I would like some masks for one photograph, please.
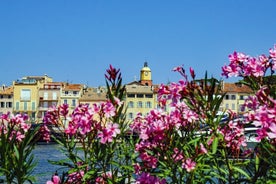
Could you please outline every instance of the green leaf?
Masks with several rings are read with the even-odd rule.
[[[233,166],[232,169],[233,167],[233,171],[234,170],[245,176],[247,179],[250,179],[250,177],[245,171],[238,167]]]
[[[215,154],[217,152],[218,142],[219,141],[218,137],[215,137],[212,144],[212,154]]]
[[[259,170],[260,162],[260,158],[257,156],[256,155],[255,162],[255,166],[257,172]]]
[[[15,155],[17,159],[18,160],[19,160],[19,156],[20,158],[19,153],[19,152],[16,146],[14,144],[14,149]]]

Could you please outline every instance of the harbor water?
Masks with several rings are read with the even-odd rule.
[[[48,162],[48,160],[55,161],[66,158],[64,154],[61,151],[61,147],[57,144],[48,144],[44,143],[46,144],[37,144],[33,152],[35,156],[35,160],[37,161],[37,165],[35,169],[34,170],[33,174],[36,178],[36,184],[45,184],[49,179],[50,181],[52,176],[57,170],[61,175],[62,171],[62,167],[60,166],[54,165]]]

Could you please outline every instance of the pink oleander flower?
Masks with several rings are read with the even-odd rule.
[[[43,119],[43,122],[50,125],[52,124],[53,125],[58,125],[59,118],[59,114],[58,109],[56,106],[53,106],[49,108],[46,114]]]
[[[16,140],[20,142],[25,138],[25,135],[23,134],[19,131],[17,131],[16,134]]]
[[[75,135],[77,132],[77,127],[73,122],[69,122],[69,124],[67,128],[65,129],[65,133],[71,136]]]
[[[113,137],[112,135],[114,134],[106,129],[104,129],[98,133],[98,138],[102,139],[99,141],[103,144],[106,144],[107,142],[111,142],[113,141]]]
[[[83,170],[75,172],[69,174],[68,177],[68,183],[82,183],[82,181],[84,174],[85,174]]]
[[[80,118],[80,119],[78,123],[78,128],[79,126],[80,132],[83,136],[84,135],[87,133],[88,133],[92,130],[91,127],[91,121],[84,116],[83,116],[81,117]]]
[[[183,65],[175,67],[171,70],[173,71],[182,72],[184,70]]]
[[[230,62],[232,63],[236,63],[243,62],[247,61],[248,57],[248,56],[243,53],[239,53],[235,51],[234,53],[229,55],[228,57]]]
[[[191,67],[190,68],[190,74],[193,80],[194,78],[195,80],[195,75],[196,77],[194,69]]]
[[[39,131],[42,136],[43,137],[41,138],[47,142],[49,142],[51,140],[50,135],[50,131],[47,126],[48,125],[43,124],[40,128],[40,130]]]
[[[106,129],[112,133],[112,137],[116,137],[118,133],[119,135],[120,133],[121,132],[119,128],[119,124],[115,123],[111,123],[111,122],[107,124]]]
[[[252,76],[259,77],[264,76],[266,68],[265,67],[263,63],[257,59],[255,58],[249,58],[246,65],[245,65],[243,69],[245,77],[246,76]]]
[[[201,142],[200,145],[200,152],[203,154],[207,154],[209,152],[207,150]]]
[[[105,117],[109,118],[115,116],[116,109],[111,102],[107,102],[102,104],[103,106],[103,111],[105,115]]]
[[[60,113],[63,117],[66,117],[68,115],[69,111],[69,105],[67,104],[63,104],[59,106],[58,109]]]
[[[267,133],[269,138],[271,139],[275,139],[276,137],[276,124],[275,123],[271,123],[270,127],[269,128],[271,132],[269,132]]]
[[[152,156],[145,152],[144,153],[140,153],[139,157],[140,157],[143,162],[144,166],[147,168],[155,168],[157,167],[157,163],[158,161],[156,157]]]
[[[60,184],[61,181],[60,180],[59,176],[55,175],[53,176],[51,181],[47,181],[46,184]]]
[[[32,124],[28,124],[24,122],[23,123],[22,122],[20,126],[23,131],[26,132],[30,129],[31,125]]]
[[[194,170],[196,166],[196,163],[189,158],[187,159],[186,159],[184,163],[183,162],[182,167],[186,169],[188,173],[189,172],[190,172]]]
[[[112,142],[114,137],[116,137],[120,132],[119,125],[115,123],[108,123],[106,127],[107,128],[105,128],[101,131],[99,131],[98,136],[101,140],[100,142],[103,144],[106,144],[108,142]]]
[[[183,153],[181,150],[180,152],[178,148],[174,148],[174,155],[173,153],[172,157],[175,162],[182,161],[184,158]]]
[[[239,76],[241,70],[240,67],[234,65],[234,66],[230,64],[229,66],[223,66],[222,69],[222,76],[225,76],[227,78],[231,77],[235,77]]]
[[[142,174],[137,177],[135,184],[166,184],[166,180],[165,179],[161,179],[155,176],[150,175],[150,173],[145,173],[144,171]]]
[[[269,49],[270,57],[274,60],[276,60],[276,46],[275,44],[273,49],[271,49],[273,48]]]
[[[118,78],[120,78],[120,69],[118,69],[114,68],[111,64],[109,68],[109,69],[106,70],[107,74],[105,74],[105,78],[111,81],[115,81],[117,77],[118,73],[119,74]]]
[[[108,179],[111,179],[112,177],[112,173],[110,172],[106,172],[108,173],[102,173],[102,175],[101,176],[96,178],[96,184],[107,184],[108,183]]]
[[[122,101],[120,101],[120,99],[116,97],[114,97],[114,98],[116,105],[120,106],[124,104],[124,102]]]
[[[139,163],[135,163],[133,166],[134,168],[134,172],[135,174],[139,174],[141,170],[141,167]]]
[[[220,128],[219,129],[220,133],[223,135],[226,145],[233,153],[238,150],[240,150],[242,146],[246,146],[246,139],[244,133],[244,131],[243,122],[237,121],[239,122],[235,122],[231,120],[228,124]]]

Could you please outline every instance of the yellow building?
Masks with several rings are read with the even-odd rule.
[[[155,91],[155,87],[156,86],[152,85],[151,71],[147,64],[147,62],[145,62],[143,67],[140,72],[140,81],[135,81],[128,84],[126,84],[126,95],[125,102],[127,109],[126,116],[127,120],[132,120],[136,117],[137,113],[141,113],[143,115],[147,115],[150,111],[151,110],[157,107],[157,102],[156,104],[157,99],[156,97],[157,95]]]
[[[223,83],[222,88],[222,92],[227,94],[224,97],[221,107],[221,110],[230,110],[238,114],[242,114],[244,110],[242,107],[246,99],[250,96],[254,95],[254,92],[248,86],[240,84],[234,83]]]
[[[151,86],[152,86],[152,83],[151,70],[148,66],[148,63],[146,62],[145,61],[144,66],[141,70],[140,73],[140,82],[142,85]]]
[[[61,91],[60,98],[60,104],[68,104],[69,108],[69,113],[70,113],[78,106],[79,102],[79,100],[83,92],[83,85],[81,84],[65,84]]]
[[[13,84],[13,112],[16,113],[23,113],[28,114],[28,115],[32,121],[35,121],[38,113],[39,95],[39,89],[42,88],[43,84],[50,82],[52,82],[52,78],[45,75],[43,76],[30,76],[24,77],[20,80],[14,81]]]

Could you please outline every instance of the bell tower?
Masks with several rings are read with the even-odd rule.
[[[144,67],[141,69],[140,74],[140,83],[147,86],[152,86],[151,70],[148,66],[148,63],[146,62],[144,62]]]

